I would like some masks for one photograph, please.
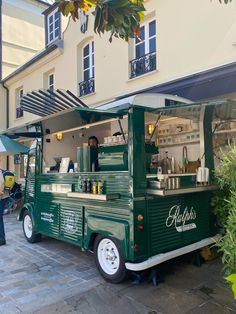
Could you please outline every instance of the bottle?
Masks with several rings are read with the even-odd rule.
[[[82,179],[80,176],[78,179],[78,191],[81,192],[82,192],[83,189],[82,184]]]
[[[171,172],[170,161],[168,157],[168,152],[165,152],[165,156],[164,159],[163,159],[161,164],[162,168],[162,173],[165,174],[169,174],[167,173]]]
[[[84,178],[82,181],[82,192],[85,193],[87,192],[87,186],[86,181]]]
[[[97,194],[98,190],[98,186],[97,181],[94,180],[92,184],[92,192],[93,194]]]
[[[91,180],[88,178],[86,181],[86,191],[87,193],[91,193]]]
[[[103,194],[103,184],[102,180],[99,180],[98,182],[98,186],[97,190],[98,188],[98,193],[99,195]]]

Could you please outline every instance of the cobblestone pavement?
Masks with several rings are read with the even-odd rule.
[[[6,314],[15,313],[46,314],[56,313],[63,314],[71,313],[96,314],[176,314],[227,314],[236,313],[236,304],[233,300],[232,293],[223,279],[220,260],[216,260],[205,264],[199,268],[182,259],[177,260],[166,263],[162,267],[161,272],[165,279],[164,283],[155,287],[146,281],[139,285],[133,285],[131,280],[119,285],[112,285],[107,283],[101,278],[96,269],[91,254],[83,253],[76,247],[45,237],[42,242],[35,244],[28,244],[23,235],[21,224],[16,221],[16,215],[9,215],[5,217],[6,223],[7,245],[0,247],[0,313]]]
[[[79,293],[98,285],[101,279],[93,263],[93,256],[81,252],[79,248],[50,238],[44,238],[42,242],[33,244],[28,243],[24,237],[22,229],[22,223],[16,221],[16,214],[4,216],[5,222],[7,246],[0,246],[0,313],[16,313],[25,312],[39,309],[44,305],[56,302],[67,296],[69,296],[75,293]]]

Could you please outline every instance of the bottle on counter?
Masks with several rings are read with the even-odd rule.
[[[89,177],[86,181],[86,191],[87,193],[91,193],[91,181]]]
[[[87,186],[86,179],[83,179],[82,182],[82,192],[85,193],[87,192]]]
[[[98,188],[97,186],[98,192],[99,196],[100,195],[104,193],[104,187],[103,182],[104,181],[100,180],[98,182]]]
[[[164,159],[163,159],[161,164],[162,168],[162,173],[165,174],[171,173],[171,161],[168,156],[168,152],[166,150],[165,155]]]
[[[92,183],[92,192],[93,194],[97,194],[98,192],[98,184],[96,180],[95,179]]]
[[[80,176],[78,179],[78,191],[81,192],[82,192],[83,187],[82,186],[82,179]]]

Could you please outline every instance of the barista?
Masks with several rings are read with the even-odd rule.
[[[88,146],[95,148],[97,150],[99,143],[99,142],[96,136],[90,136],[88,139]],[[93,162],[92,167],[94,172],[99,171],[98,158]]]
[[[97,148],[99,144],[99,142],[96,136],[90,136],[88,139],[88,146],[94,147]]]

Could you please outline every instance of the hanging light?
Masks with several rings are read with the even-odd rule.
[[[147,131],[150,136],[153,132],[155,127],[154,124],[151,123],[147,125]]]
[[[63,133],[61,132],[57,132],[56,134],[56,138],[59,142],[60,141],[63,139]]]

